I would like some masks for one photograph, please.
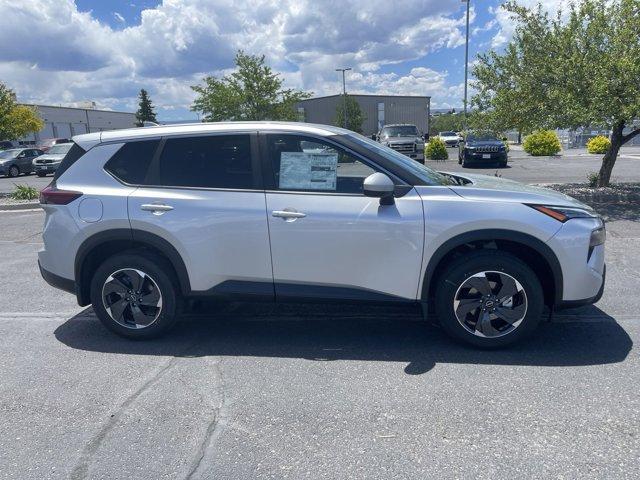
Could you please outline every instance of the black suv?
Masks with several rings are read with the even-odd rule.
[[[508,157],[506,144],[494,135],[490,133],[469,132],[464,135],[463,139],[459,144],[459,156],[458,163],[465,167],[472,165],[482,166],[491,164],[506,168]]]

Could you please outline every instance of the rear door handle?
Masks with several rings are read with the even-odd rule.
[[[150,204],[143,204],[139,207],[144,211],[149,211],[156,215],[160,215],[165,212],[173,210],[174,207],[168,205],[156,203]]]
[[[301,212],[296,211],[293,209],[286,209],[282,210],[278,210],[272,211],[272,216],[277,218],[281,218],[289,222],[293,221],[297,219],[306,217],[306,214]]]

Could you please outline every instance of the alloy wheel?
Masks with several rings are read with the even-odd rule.
[[[453,307],[457,320],[467,331],[477,336],[494,338],[510,334],[521,324],[527,313],[527,298],[525,290],[519,282],[512,276],[503,272],[491,271],[482,271],[468,278],[460,285],[455,294]]]
[[[162,310],[162,295],[156,282],[151,276],[137,269],[128,268],[119,270],[111,274],[104,282],[102,293],[104,307],[112,319],[121,326],[132,329],[147,328],[157,320]]]

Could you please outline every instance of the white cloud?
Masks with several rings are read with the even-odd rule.
[[[490,13],[494,14],[498,27],[498,32],[492,37],[491,48],[500,48],[510,41],[515,30],[516,25],[511,14],[501,7],[489,8]],[[519,5],[531,8],[536,8],[539,3],[544,10],[554,15],[560,10],[567,12],[572,0],[519,0]]]
[[[459,102],[459,86],[447,85],[447,73],[416,67],[407,74],[379,73],[382,68],[421,58],[434,51],[463,45],[464,14],[459,0],[257,0],[164,0],[161,5],[142,11],[139,24],[115,30],[84,12],[79,12],[73,0],[21,0],[18,6],[14,0],[0,0],[0,15],[5,21],[0,31],[0,78],[16,90],[22,100],[49,103],[71,102],[92,99],[105,106],[135,107],[137,91],[143,87],[149,90],[156,104],[164,109],[188,108],[194,97],[190,87],[207,74],[218,74],[231,67],[236,50],[241,48],[252,54],[264,54],[275,70],[282,71],[287,85],[310,90],[318,94],[334,93],[340,85],[334,68],[346,65],[353,67],[349,88],[364,92],[434,95],[434,102]],[[125,20],[117,11],[112,14],[122,24]]]

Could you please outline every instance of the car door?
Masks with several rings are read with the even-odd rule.
[[[170,243],[182,257],[188,272],[191,288],[195,293],[222,294],[249,294],[273,297],[273,286],[265,198],[258,161],[254,153],[257,149],[255,135],[245,132],[191,136],[168,137],[163,140],[141,185],[128,199],[129,215],[135,238],[141,231],[156,234]]]
[[[395,199],[393,205],[381,205],[380,199],[363,196],[363,181],[368,175],[382,170],[373,163],[326,138],[284,133],[261,134],[261,153],[265,175],[266,197],[276,298],[292,296],[378,300],[415,300],[421,267],[424,236],[423,208],[420,197],[413,188],[405,186],[408,193]]]

